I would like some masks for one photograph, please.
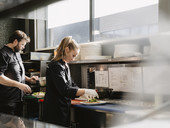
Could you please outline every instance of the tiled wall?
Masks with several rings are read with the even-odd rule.
[[[10,37],[11,33],[13,33],[17,28],[18,30],[18,21],[15,19],[7,18],[9,19],[0,19],[0,49],[4,44],[8,43],[9,35]]]

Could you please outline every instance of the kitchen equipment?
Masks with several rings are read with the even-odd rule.
[[[80,44],[80,58],[81,60],[85,60],[86,56],[101,56],[102,50],[101,45],[100,44],[92,43],[87,43],[85,44]]]
[[[113,54],[114,58],[121,57],[128,57],[137,56],[141,56],[142,55],[140,45],[136,44],[116,44],[114,50],[114,56]]]
[[[35,52],[31,52],[30,55],[30,60],[42,60],[40,61],[45,60],[50,60],[50,59],[52,55],[52,53],[47,53]]]
[[[38,52],[28,52],[30,53],[25,53],[21,54],[22,59],[24,62],[37,61],[46,61],[51,60],[52,56],[52,53]]]
[[[45,86],[46,84],[46,77],[40,77],[39,80],[41,86]]]
[[[96,88],[96,90],[98,94],[100,99],[110,98],[110,97],[112,93],[113,89],[109,88]]]

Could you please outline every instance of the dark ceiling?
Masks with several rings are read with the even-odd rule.
[[[39,8],[50,4],[54,2],[60,1],[62,0],[0,0],[0,18],[5,18],[9,17],[13,15],[20,14],[22,13],[31,11],[37,8]]]

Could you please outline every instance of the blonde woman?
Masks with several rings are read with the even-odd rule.
[[[55,124],[68,127],[70,126],[70,113],[71,99],[81,96],[88,98],[94,97],[98,97],[98,95],[96,91],[91,89],[81,89],[73,83],[71,79],[69,67],[67,63],[74,60],[74,58],[78,55],[79,51],[79,47],[76,41],[70,36],[68,36],[63,39],[57,49],[57,53],[53,60],[48,65],[46,74],[47,88],[44,102],[44,106],[43,111],[44,109],[43,116],[43,120],[46,122]]]

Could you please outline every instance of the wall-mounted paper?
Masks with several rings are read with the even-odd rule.
[[[142,85],[141,76],[142,76],[141,73],[141,67],[111,67],[113,68],[108,68],[109,76],[109,88],[111,88],[115,91],[135,91],[136,93],[136,90],[141,90]]]
[[[98,87],[109,87],[108,82],[108,71],[95,71],[95,86]]]

